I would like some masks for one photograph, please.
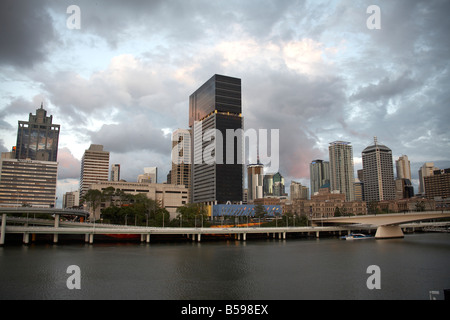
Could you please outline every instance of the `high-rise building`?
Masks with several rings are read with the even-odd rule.
[[[283,176],[278,172],[277,173],[273,175],[273,195],[276,196],[280,197],[282,196],[286,196],[285,187],[285,181]]]
[[[403,179],[396,179],[395,181],[396,195],[396,199],[403,199],[412,198],[414,195],[414,188],[410,180],[405,178],[401,178]]]
[[[435,170],[439,170],[439,168],[435,167],[433,162],[427,162],[418,170],[419,180],[419,194],[424,195],[426,193],[424,177],[431,176]]]
[[[307,200],[309,196],[309,192],[308,187],[304,186],[300,183],[295,181],[291,181],[290,188],[290,199],[291,201],[296,199]]]
[[[79,190],[75,191],[67,192],[63,195],[63,208],[75,208],[79,206]]]
[[[430,199],[445,198],[450,198],[450,168],[441,170],[439,169],[434,170],[432,175],[427,175],[429,176],[424,177],[425,190],[425,194],[426,198]]]
[[[44,161],[16,159],[2,154],[2,158],[0,162],[0,206],[5,206],[12,207],[17,206],[50,207],[54,207],[56,200],[56,188],[58,163],[54,161]]]
[[[91,144],[89,149],[85,151],[82,160],[81,164],[80,185],[80,199],[83,197],[92,184],[102,181],[108,181],[109,173],[109,163],[110,155],[109,151],[104,151],[102,145]]]
[[[330,143],[329,150],[330,181],[330,191],[338,191],[346,195],[345,197],[346,201],[354,201],[354,176],[353,153],[352,147],[350,142],[338,141]]]
[[[273,195],[273,179],[274,173],[268,173],[264,175],[263,180],[263,193],[264,197],[267,196]]]
[[[367,202],[373,201],[394,200],[396,196],[396,189],[394,179],[393,167],[392,152],[389,148],[384,145],[378,143],[376,136],[374,139],[374,145],[369,146],[362,151],[362,159],[364,179],[364,197]]]
[[[29,113],[29,121],[18,121],[17,143],[12,152],[2,153],[2,157],[0,165],[0,206],[21,206],[23,205],[37,207],[55,207],[56,195],[57,173],[58,165],[57,161],[60,126],[52,123],[53,119],[52,116],[47,116],[47,112],[42,103],[40,108],[36,110],[36,114]]]
[[[263,195],[263,190],[264,166],[258,163],[256,164],[252,164],[247,166],[248,178],[247,176],[248,192],[247,201],[251,202],[256,199],[263,198],[264,194]]]
[[[328,161],[318,160],[313,160],[310,165],[310,176],[311,196],[318,192],[321,187],[330,183],[330,167]]]
[[[409,161],[407,156],[405,155],[401,155],[398,160],[395,161],[396,168],[397,174],[397,179],[406,179],[411,180],[411,176],[410,161]]]
[[[140,183],[157,183],[157,167],[148,167],[144,168],[144,174],[138,175],[137,182]]]
[[[186,129],[178,129],[173,132],[172,137],[172,166],[170,179],[170,183],[177,185],[184,185],[189,191],[189,196],[190,198],[191,164],[191,135],[190,130]]]
[[[354,186],[354,200],[357,201],[364,201],[364,185],[359,179],[355,179]]]
[[[113,164],[111,167],[111,172],[110,181],[116,181],[114,182],[120,181],[120,164]]]
[[[285,184],[284,177],[278,172],[276,173],[271,173],[265,174],[263,180],[263,184],[264,196],[276,196],[280,197],[286,195],[285,190]]]
[[[16,159],[26,159],[44,161],[57,161],[59,135],[60,129],[60,125],[52,123],[52,116],[47,116],[47,112],[41,103],[41,108],[36,110],[36,115],[31,114],[30,112],[28,121],[18,121],[18,130],[16,148]]]
[[[191,178],[192,202],[197,203],[222,204],[227,202],[240,203],[243,199],[243,138],[235,135],[229,136],[227,132],[236,133],[243,128],[241,93],[241,79],[220,75],[214,75],[191,95],[189,99],[189,126],[192,130],[191,157],[191,168],[192,174]]]

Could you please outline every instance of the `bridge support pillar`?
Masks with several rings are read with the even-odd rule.
[[[317,231],[316,232],[316,238],[319,238],[319,233],[321,232]]]
[[[7,214],[3,214],[2,217],[1,229],[0,240],[0,245],[4,245],[5,240],[6,226]]]
[[[243,233],[243,241],[246,241],[246,233]]]
[[[375,238],[378,239],[401,238],[405,237],[404,236],[403,232],[400,226],[396,225],[392,226],[379,226],[376,233]]]
[[[150,241],[150,234],[147,234],[146,237],[146,242],[149,243]]]
[[[89,243],[92,244],[93,243],[94,235],[92,232],[90,235],[89,233]]]
[[[29,233],[27,232],[26,231],[23,235],[23,242],[24,244],[28,244],[29,242]]]
[[[200,233],[196,236],[198,236],[197,241],[200,242],[201,240],[201,234]]]
[[[29,242],[29,234],[28,232],[24,232],[23,237],[23,242],[24,244],[28,244]],[[26,227],[28,227],[28,222],[27,222],[23,225]]]
[[[59,222],[60,218],[59,214],[56,214],[55,217],[54,227],[57,228],[59,227]],[[58,235],[56,232],[53,236],[53,243],[57,243],[58,241]]]

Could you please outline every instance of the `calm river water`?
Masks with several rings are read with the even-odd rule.
[[[145,244],[135,243],[117,244],[105,243],[36,244],[25,246],[18,244],[6,245],[0,248],[0,299],[90,299],[211,300],[248,300],[351,299],[415,299],[430,300],[430,291],[438,291],[437,300],[444,299],[443,289],[450,289],[450,234],[428,233],[424,234],[407,234],[404,239],[344,241],[336,238],[306,239],[229,241],[156,243]],[[67,279],[72,275],[66,272],[71,264],[79,267],[80,289],[68,290]],[[367,280],[373,275],[366,270],[371,265],[378,265],[380,289],[368,289]]]

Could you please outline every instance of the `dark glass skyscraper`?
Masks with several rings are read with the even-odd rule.
[[[192,133],[191,146],[192,168],[191,191],[192,203],[215,203],[222,204],[228,202],[237,203],[243,200],[243,140],[238,136],[227,136],[227,131],[232,132],[243,128],[241,96],[241,79],[220,75],[214,75],[190,96],[189,113],[189,124]],[[207,161],[212,157],[215,161]]]
[[[56,124],[52,124],[52,116],[47,116],[47,112],[41,103],[41,108],[36,110],[36,115],[29,114],[29,121],[19,121],[16,148],[16,159],[25,159],[45,161],[57,161],[59,135],[60,129],[60,125]]]

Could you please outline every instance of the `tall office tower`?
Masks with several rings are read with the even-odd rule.
[[[284,177],[278,172],[276,173],[269,173],[264,175],[263,182],[263,189],[264,197],[267,196],[285,196],[285,184]]]
[[[191,202],[190,196],[191,194],[190,186],[191,184],[191,140],[190,130],[186,129],[178,129],[173,132],[172,137],[172,165],[171,174],[170,178],[171,184],[180,185],[184,185],[189,190],[188,195]]]
[[[263,180],[263,193],[264,197],[269,195],[273,195],[273,179],[274,173],[268,173],[264,175]]]
[[[192,199],[193,203],[219,204],[228,203],[240,203],[243,199],[243,137],[227,135],[227,131],[233,133],[243,128],[241,93],[241,79],[220,75],[214,75],[189,97],[189,126],[192,132],[191,155],[191,169]]]
[[[36,110],[36,115],[29,113],[29,121],[19,121],[16,148],[16,159],[27,159],[45,161],[57,161],[59,135],[60,129],[60,125],[56,124],[52,124],[52,116],[47,116],[47,112],[41,103],[41,108]]]
[[[247,166],[248,179],[247,183],[248,185],[248,190],[247,201],[251,202],[256,199],[263,198],[263,190],[264,166],[259,163],[255,164],[251,164]]]
[[[44,161],[15,159],[7,153],[3,153],[0,163],[0,206],[6,206],[11,207],[20,206],[47,207],[54,207],[56,200],[56,192],[57,170],[58,163],[54,161]]]
[[[363,169],[359,169],[358,171],[357,169],[357,177],[359,181],[363,183],[364,180]]]
[[[367,202],[373,201],[392,200],[396,198],[396,191],[393,168],[392,151],[384,145],[378,143],[376,136],[374,139],[374,145],[369,146],[362,151],[362,159],[364,179],[364,195]]]
[[[425,190],[425,194],[426,198],[431,199],[435,199],[438,201],[439,198],[443,199],[450,198],[450,168],[441,170],[439,169],[434,170],[432,174],[428,176],[424,177]]]
[[[405,178],[401,178],[403,179],[396,179],[395,181],[396,195],[396,199],[403,199],[410,198],[414,196],[414,188],[412,185],[410,180]]]
[[[419,194],[424,195],[426,194],[424,178],[428,176],[431,176],[435,170],[439,170],[439,168],[435,167],[433,162],[427,162],[418,170],[419,178]]]
[[[120,164],[113,164],[111,167],[111,172],[110,181],[116,181],[114,182],[120,181]]]
[[[310,165],[310,178],[311,192],[311,196],[318,192],[321,187],[330,183],[330,169],[328,161],[318,160],[313,160]]]
[[[354,186],[354,200],[357,201],[364,201],[364,185],[359,179],[355,179]]]
[[[273,178],[273,195],[281,197],[286,195],[285,190],[285,183],[284,178],[278,171],[277,173],[273,175],[272,180]]]
[[[157,167],[148,167],[144,168],[144,174],[138,175],[137,182],[140,183],[157,183]]]
[[[330,191],[339,191],[339,192],[346,195],[346,201],[354,201],[354,176],[353,153],[350,142],[338,141],[334,142],[330,143],[329,150],[330,181]]]
[[[397,175],[397,179],[406,179],[411,180],[411,176],[410,161],[409,161],[407,156],[405,155],[401,155],[398,160],[395,161]]]
[[[293,181],[292,180],[290,187],[290,200],[299,199],[303,200],[307,200],[309,196],[309,191],[307,187],[302,185],[303,184]]]
[[[109,171],[109,165],[110,153],[103,150],[103,145],[91,144],[89,149],[85,151],[82,160],[81,164],[80,185],[80,199],[83,197],[92,184],[96,183],[100,181],[108,181]]]

